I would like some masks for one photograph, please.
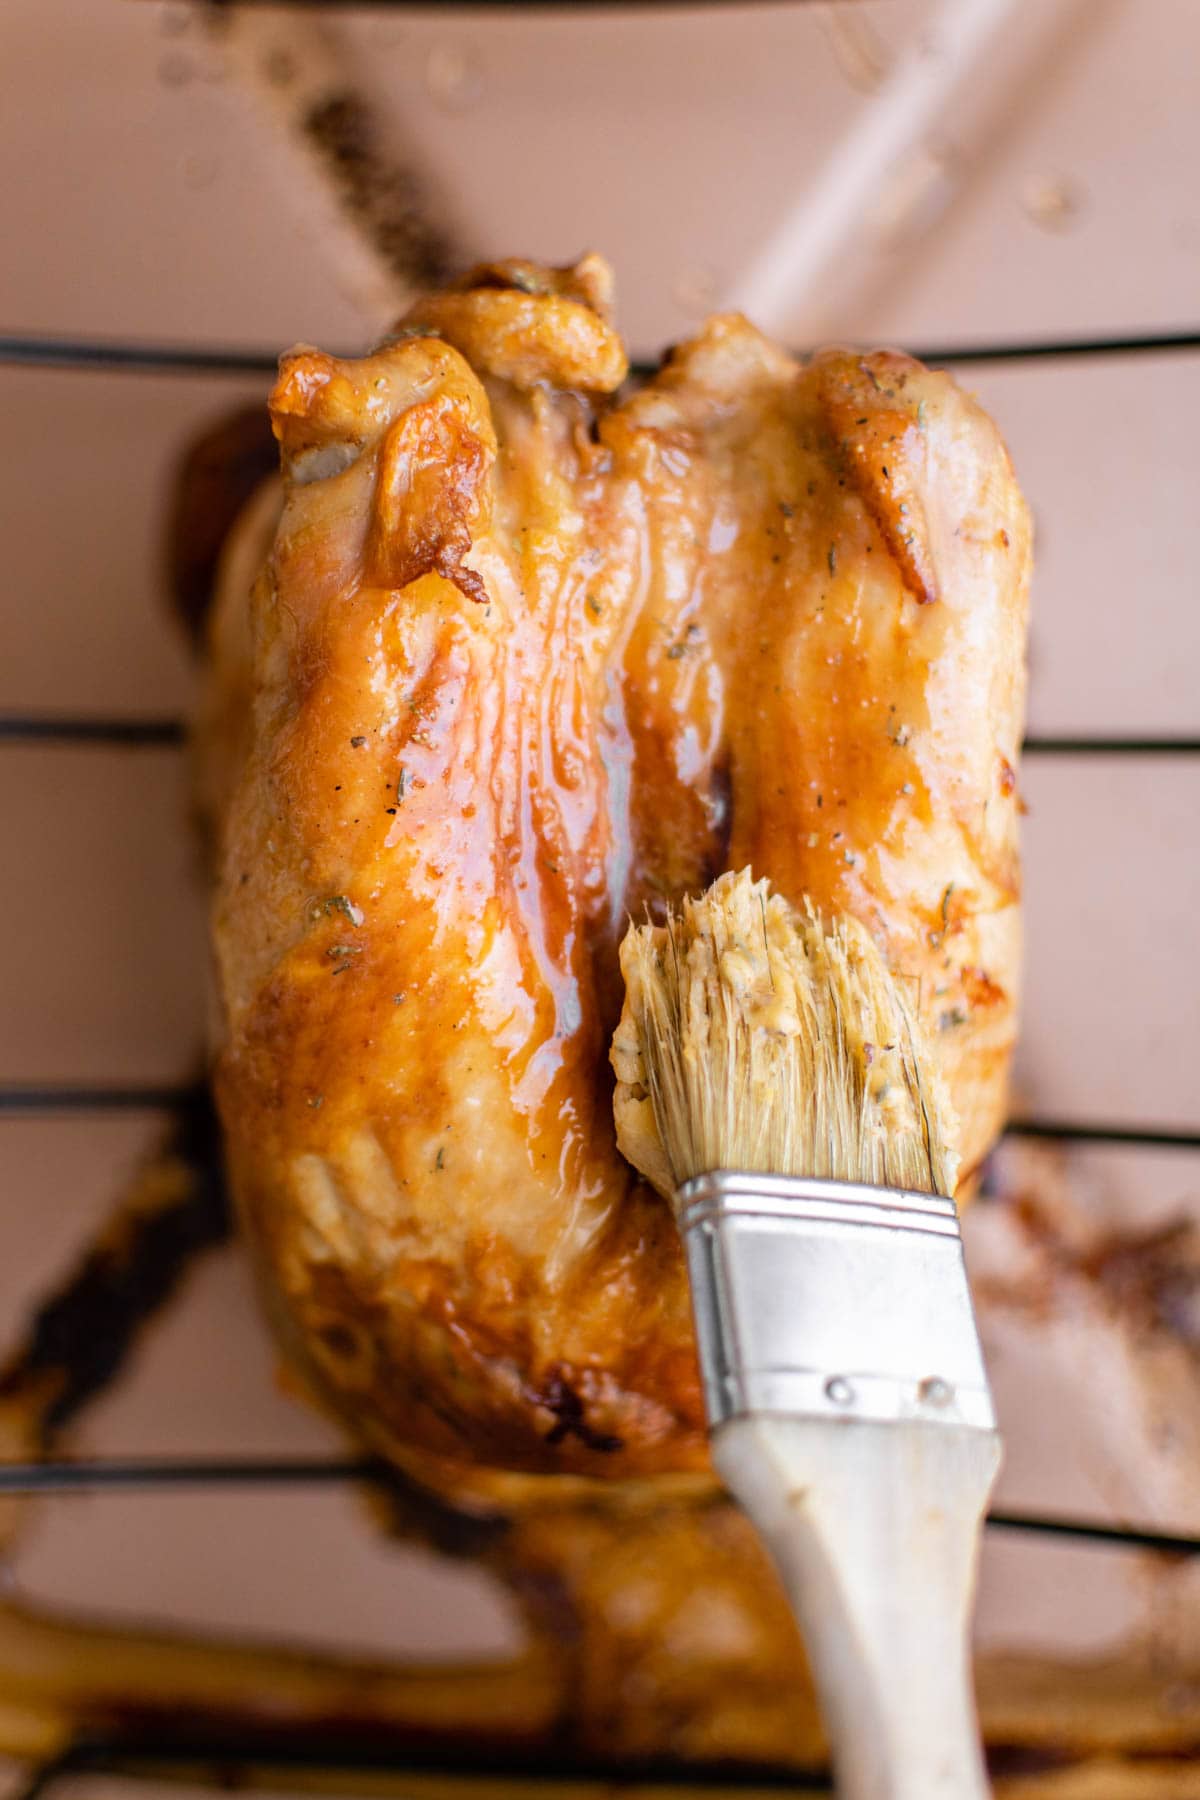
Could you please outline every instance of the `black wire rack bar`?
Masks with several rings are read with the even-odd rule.
[[[188,727],[182,718],[162,717],[145,719],[82,715],[47,715],[0,712],[0,743],[47,743],[160,747],[184,745]],[[1200,754],[1200,737],[1106,736],[1035,734],[1024,739],[1023,754],[1034,756],[1188,756]]]
[[[1107,1525],[1099,1522],[992,1511],[987,1516],[987,1523],[991,1528],[1114,1546],[1129,1549],[1141,1549],[1172,1556],[1189,1557],[1200,1554],[1200,1536],[1158,1532],[1137,1526]]]
[[[1180,736],[1174,737],[1073,736],[1046,734],[1033,734],[1024,739],[1022,753],[1028,756],[1188,756],[1200,753],[1200,738]]]
[[[22,1495],[90,1493],[106,1490],[154,1490],[205,1487],[260,1487],[323,1486],[362,1482],[387,1482],[388,1466],[373,1459],[271,1458],[249,1457],[211,1458],[114,1458],[0,1463],[0,1494]]]
[[[79,715],[0,714],[0,743],[38,743],[137,746],[176,746],[185,742],[186,730],[182,719],[161,717],[142,719]]]
[[[1188,1150],[1200,1149],[1200,1130],[1133,1127],[1113,1124],[1029,1119],[1019,1119],[1008,1122],[1005,1134],[1022,1138],[1137,1147]]]
[[[0,334],[0,364],[70,370],[215,376],[276,375],[279,352],[243,346],[212,346],[17,334]]]
[[[0,1463],[0,1495],[82,1494],[108,1490],[176,1490],[209,1487],[307,1487],[369,1482],[385,1484],[392,1478],[388,1465],[376,1459],[206,1457],[198,1458],[112,1458]],[[1200,1535],[1165,1533],[1140,1526],[1019,1513],[993,1512],[988,1515],[988,1524],[999,1529],[1147,1550],[1170,1555],[1191,1556],[1200,1554]]]
[[[196,1097],[195,1085],[56,1083],[0,1085],[0,1117],[46,1114],[176,1110]],[[1086,1122],[1019,1119],[1008,1122],[1006,1134],[1017,1137],[1073,1142],[1190,1150],[1200,1149],[1200,1130],[1131,1126]]]
[[[521,1781],[532,1794],[564,1783],[593,1785],[608,1797],[617,1789],[662,1790],[667,1795],[703,1790],[789,1793],[796,1800],[833,1793],[829,1770],[739,1763],[684,1764],[678,1760],[621,1757],[619,1763],[550,1746],[530,1749],[500,1742],[488,1748],[467,1743],[431,1746],[362,1743],[342,1732],[301,1731],[297,1738],[232,1734],[220,1728],[190,1737],[174,1729],[155,1731],[152,1724],[137,1735],[88,1733],[40,1768],[11,1800],[39,1800],[56,1782],[71,1775],[97,1773],[184,1779],[198,1785],[237,1789],[240,1769],[283,1775],[288,1771],[391,1777],[489,1778],[497,1785]]]
[[[180,344],[148,341],[0,333],[0,364],[68,370],[208,376],[276,375],[279,351],[248,346]],[[1199,328],[1139,335],[924,347],[913,347],[911,354],[927,364],[948,365],[1142,354],[1174,354],[1200,351]],[[641,358],[630,364],[635,374],[646,375],[658,368],[657,360]]]
[[[0,1117],[46,1114],[176,1110],[195,1093],[194,1087],[180,1084],[148,1084],[132,1083],[108,1086],[79,1083],[45,1083],[0,1085]]]
[[[1028,360],[1068,359],[1095,356],[1195,352],[1200,349],[1200,329],[1188,328],[1169,332],[1150,332],[1142,334],[988,344],[963,344],[946,347],[917,347],[909,352],[920,361],[931,364],[996,362]]]

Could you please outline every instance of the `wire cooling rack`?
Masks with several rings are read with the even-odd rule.
[[[206,1486],[253,1488],[386,1483],[386,1466],[361,1458],[261,1458],[240,1456],[208,1458],[57,1460],[0,1464],[0,1495],[63,1495],[104,1490],[167,1492]],[[170,1747],[123,1732],[119,1743],[81,1740],[35,1773],[22,1800],[42,1795],[54,1781],[78,1772],[210,1768],[218,1761],[264,1772],[320,1768],[465,1775],[482,1771],[478,1751],[428,1757],[407,1748],[401,1753],[349,1750],[344,1743],[288,1742],[270,1746],[207,1734],[193,1746],[173,1736]],[[274,372],[275,356],[254,349],[230,348],[0,335],[0,364],[128,374],[169,372],[196,376]],[[16,1084],[0,1086],[0,1116],[105,1114],[124,1109],[178,1111],[194,1100],[194,1090],[182,1085]],[[125,745],[131,750],[183,744],[182,720],[9,713],[0,713],[0,744]],[[921,360],[938,364],[1088,358],[1159,352],[1200,352],[1199,330],[1143,337],[918,349]],[[1106,1525],[1078,1519],[993,1512],[989,1528],[1178,1557],[1200,1555],[1200,1537],[1160,1533],[1131,1524]],[[1095,1124],[1032,1117],[1010,1123],[1010,1134],[1084,1144],[1200,1149],[1200,1130],[1135,1129],[1118,1121]],[[1200,753],[1200,738],[1040,737],[1026,739],[1026,756],[1149,757]],[[486,1758],[487,1771],[535,1784],[566,1778],[612,1777],[611,1768],[593,1771],[578,1759],[505,1755]],[[796,1773],[753,1769],[739,1778],[737,1771],[687,1771],[690,1785],[796,1786]],[[648,1767],[621,1772],[648,1785],[680,1781],[680,1771]],[[828,1792],[827,1782],[818,1774],[805,1783],[810,1793]]]
[[[304,1738],[270,1745],[205,1732],[194,1744],[173,1734],[169,1745],[124,1730],[118,1741],[81,1739],[35,1772],[21,1798],[33,1800],[61,1778],[83,1772],[165,1773],[233,1766],[285,1785],[288,1771],[304,1769],[502,1776],[536,1786],[561,1779],[613,1781],[613,1769],[555,1755],[457,1752],[384,1751]],[[386,1465],[364,1458],[230,1458],[51,1460],[0,1464],[0,1495],[63,1495],[104,1490],[178,1491],[202,1486],[256,1488],[385,1483]],[[259,349],[0,334],[0,364],[122,374],[161,373],[202,376],[275,372],[276,356]],[[185,1085],[126,1084],[110,1086],[32,1083],[0,1085],[0,1116],[75,1115],[130,1110],[176,1113],[195,1102],[196,1090]],[[0,711],[0,746],[25,743],[142,748],[183,745],[185,728],[179,719],[32,714]],[[1200,329],[1135,337],[917,348],[921,360],[939,365],[1094,358],[1200,350]],[[993,1512],[989,1528],[1184,1558],[1200,1554],[1200,1538],[1069,1518]],[[1009,1124],[1011,1135],[1085,1144],[1200,1150],[1200,1130],[1137,1129],[1118,1121],[1093,1124],[1030,1117]],[[685,1782],[692,1788],[745,1786],[816,1794],[830,1791],[822,1774],[798,1778],[796,1771],[687,1769],[622,1765],[622,1778],[648,1786]],[[1024,744],[1031,757],[1154,757],[1200,753],[1200,737],[1032,736]]]

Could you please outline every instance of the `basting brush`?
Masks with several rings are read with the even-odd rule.
[[[685,1245],[714,1465],[760,1531],[781,1572],[809,1652],[844,1800],[974,1800],[988,1793],[970,1678],[969,1629],[981,1519],[1000,1463],[1000,1447],[967,1284],[953,1194],[952,1115],[910,1007],[867,932],[847,917],[824,924],[811,903],[798,912],[746,872],[725,875],[661,926],[631,926],[621,950],[627,1005],[613,1042],[618,1140],[624,1153],[672,1202]]]

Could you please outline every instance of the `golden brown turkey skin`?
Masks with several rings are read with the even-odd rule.
[[[568,272],[501,264],[418,306],[390,345],[357,363],[300,350],[285,359],[271,405],[286,477],[284,515],[253,601],[254,714],[244,754],[229,758],[236,655],[219,656],[209,718],[221,718],[227,784],[215,932],[225,1024],[217,1078],[235,1189],[282,1331],[318,1388],[389,1453],[523,1470],[623,1475],[704,1469],[703,1420],[683,1262],[669,1213],[616,1154],[606,1054],[621,999],[615,948],[628,918],[747,862],[789,896],[859,916],[914,985],[963,1123],[964,1165],[977,1163],[1002,1118],[1018,947],[1015,765],[1021,718],[1029,523],[1002,444],[990,420],[947,379],[899,356],[826,352],[802,366],[737,318],[717,318],[640,391],[615,404],[625,356],[606,319],[607,269],[594,258]]]

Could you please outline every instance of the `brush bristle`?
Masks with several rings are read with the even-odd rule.
[[[722,1169],[850,1180],[940,1194],[952,1194],[958,1160],[950,1148],[953,1120],[913,1014],[872,939],[857,922],[844,916],[824,925],[810,901],[798,912],[745,871],[722,875],[699,899],[687,899],[664,927],[631,926],[620,949],[627,1003],[613,1042],[612,1060],[618,1080],[615,1108],[620,1149],[660,1191],[671,1196],[691,1176]]]

